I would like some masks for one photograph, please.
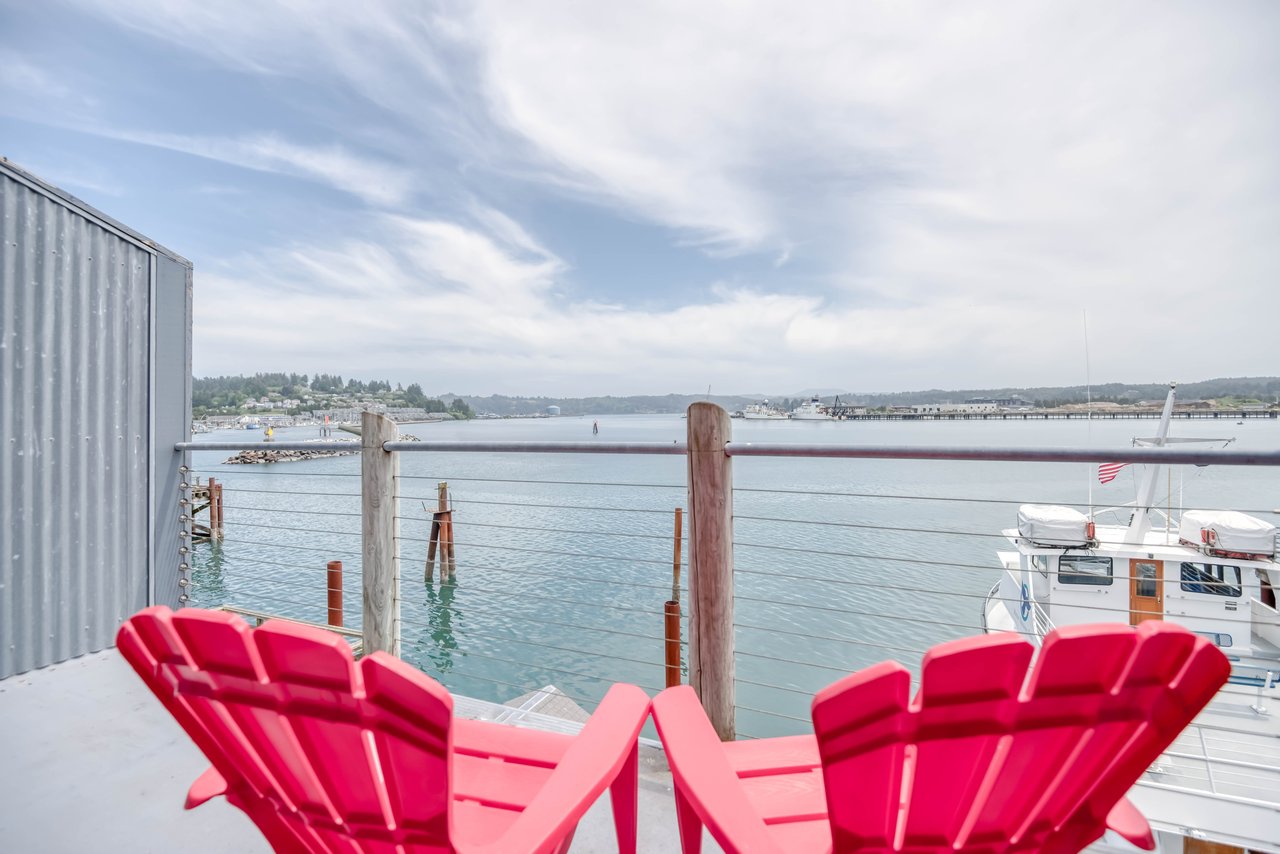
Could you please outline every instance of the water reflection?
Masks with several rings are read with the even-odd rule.
[[[454,666],[453,652],[459,648],[454,632],[453,621],[455,616],[454,601],[457,585],[456,580],[440,584],[438,589],[432,584],[425,585],[425,596],[424,605],[426,621],[423,631],[414,642],[408,658],[412,658],[416,664],[443,674],[450,672]]]
[[[191,551],[191,574],[192,588],[191,593],[192,605],[209,607],[224,603],[228,598],[228,590],[224,570],[223,544],[220,540],[214,539],[205,542],[194,544]]]

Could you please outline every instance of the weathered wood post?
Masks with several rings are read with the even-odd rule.
[[[208,499],[210,537],[219,539],[223,538],[223,517],[222,484],[212,477],[208,477]]]
[[[362,561],[363,649],[366,654],[380,650],[399,656],[399,622],[398,521],[396,517],[396,488],[399,464],[398,455],[383,451],[383,443],[397,440],[398,432],[393,420],[375,413],[363,412],[361,436],[362,450]]]
[[[723,447],[731,439],[731,423],[727,411],[710,402],[697,402],[688,407],[688,461],[690,628],[689,655],[690,683],[698,695],[712,725],[722,741],[735,739],[735,717],[733,633],[732,464]]]

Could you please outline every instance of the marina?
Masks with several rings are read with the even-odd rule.
[[[554,684],[588,709],[610,681],[630,681],[655,690],[662,688],[661,613],[670,588],[671,509],[683,502],[685,473],[683,455],[473,453],[460,449],[467,444],[510,447],[564,445],[590,451],[589,424],[553,420],[439,425],[421,428],[420,439],[441,450],[402,456],[400,482],[405,505],[430,500],[436,479],[449,480],[454,493],[458,581],[405,590],[401,622],[405,657],[468,695],[499,700],[534,682]],[[1075,504],[1097,475],[1097,465],[894,459],[829,460],[796,455],[740,459],[734,474],[735,660],[739,738],[803,732],[811,693],[841,674],[892,656],[908,665],[934,643],[983,631],[980,615],[992,578],[990,555],[1004,537],[1002,523],[1023,503]],[[324,519],[331,533],[306,535],[257,528],[287,526],[262,496],[270,492],[346,492],[351,462],[324,459],[306,465],[324,468],[295,478],[270,466],[242,485],[244,542],[194,556],[193,595],[199,603],[259,597],[264,607],[315,617],[321,604],[318,594],[297,595],[305,573],[278,564],[350,548],[332,517]],[[1135,428],[1122,422],[959,422],[876,427],[874,439],[910,449],[994,445],[1041,451],[1063,446],[1127,447]],[[1275,502],[1275,473],[1265,467],[1187,467],[1161,484],[1160,502],[1270,514]],[[765,451],[810,442],[808,455],[848,450],[845,425],[740,421],[735,425],[734,444]],[[674,415],[602,418],[602,428],[624,445],[680,444],[686,425]],[[401,512],[401,560],[410,565],[424,559],[430,515]],[[1252,422],[1233,429],[1232,450],[1275,452],[1280,446],[1270,422]],[[1206,750],[1194,733],[1162,782],[1210,777],[1190,759]],[[1137,466],[1123,468],[1113,486],[1094,485],[1094,498],[1118,504],[1135,489]],[[1205,738],[1208,747],[1267,757],[1266,747],[1219,734]],[[336,494],[331,500],[294,496],[293,507],[331,514],[351,500]],[[1186,422],[1178,433],[1218,437],[1213,423]],[[199,471],[216,457],[195,447],[192,465]],[[1256,771],[1235,769],[1245,782]],[[1219,790],[1232,775],[1216,774]]]

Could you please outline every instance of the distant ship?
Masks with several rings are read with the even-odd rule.
[[[814,396],[811,400],[798,406],[790,414],[790,418],[794,420],[832,420],[832,417],[825,406],[821,402],[819,397]]]
[[[784,410],[771,406],[767,399],[761,403],[750,404],[745,407],[742,412],[742,418],[749,420],[786,420],[789,416]]]

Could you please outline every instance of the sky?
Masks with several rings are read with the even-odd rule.
[[[812,387],[857,392],[1179,381],[1280,373],[1280,3],[1268,2],[566,2],[324,2],[121,0],[0,0],[0,154],[194,262],[194,372],[197,376],[282,371],[420,383],[428,393],[571,396],[680,393],[787,394]]]

